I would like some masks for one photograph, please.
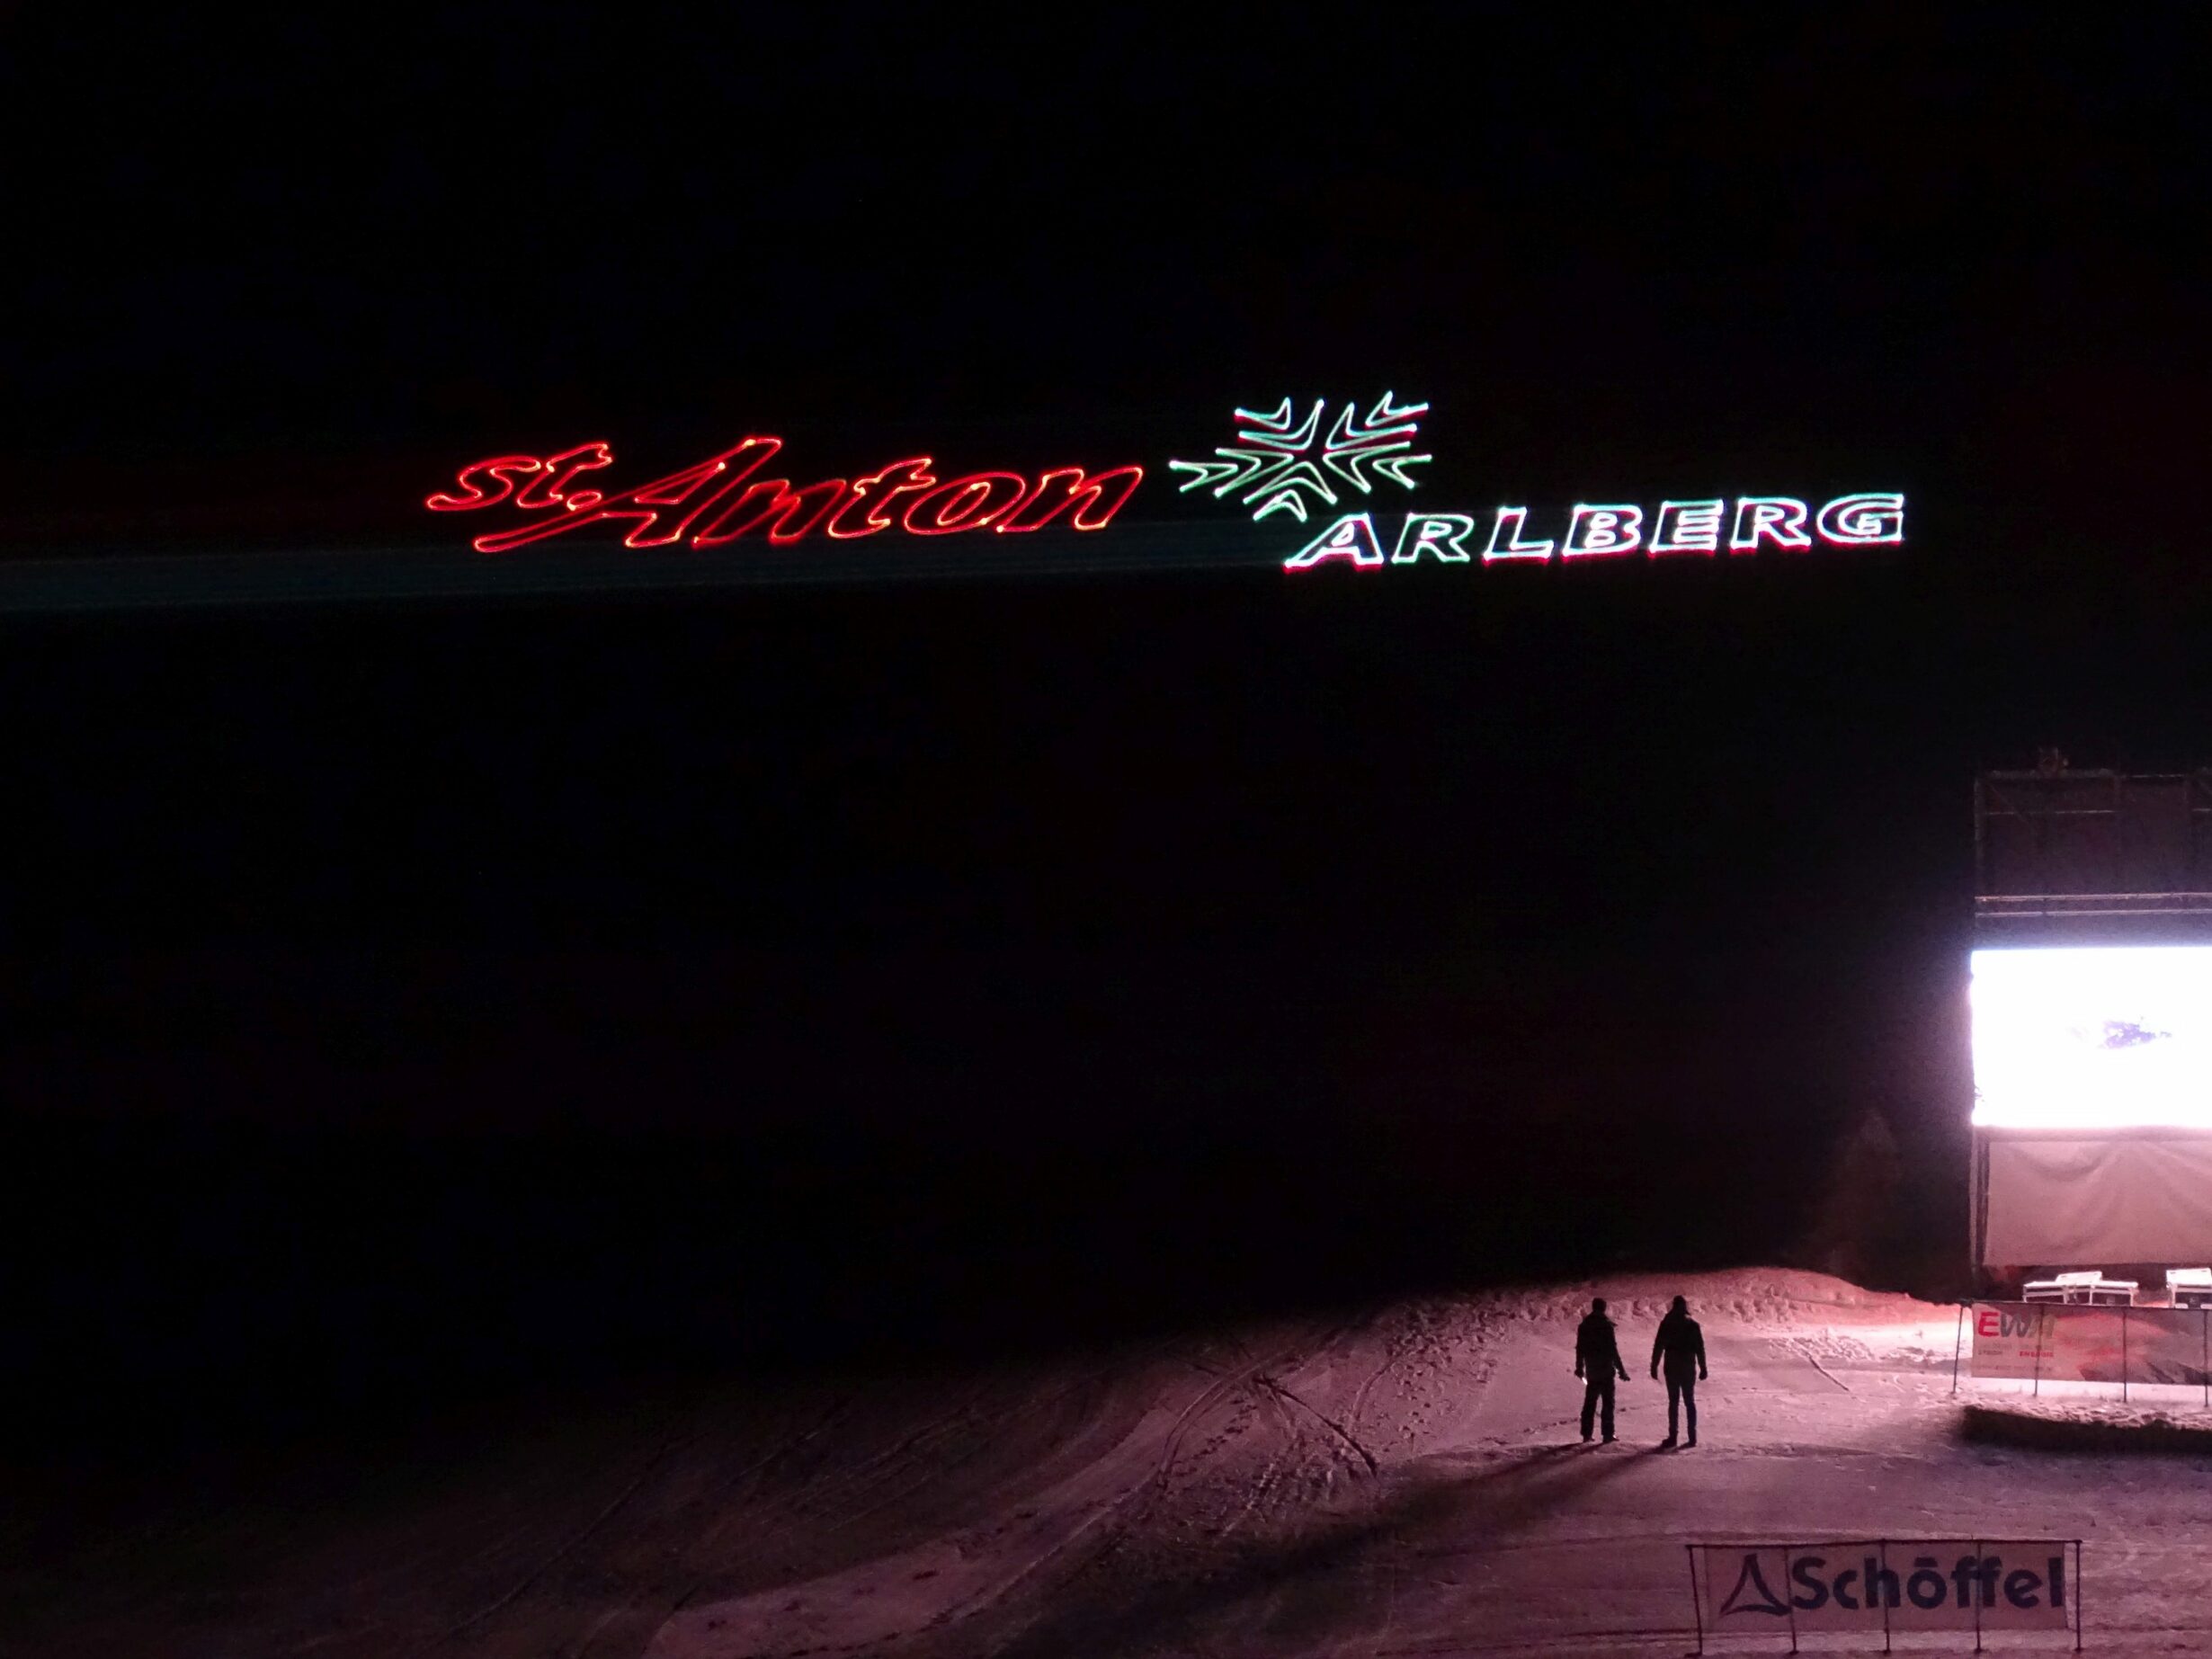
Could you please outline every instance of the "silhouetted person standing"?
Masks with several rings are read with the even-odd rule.
[[[1630,1377],[1619,1355],[1614,1325],[1606,1316],[1604,1298],[1594,1298],[1591,1310],[1577,1328],[1574,1371],[1586,1381],[1581,1417],[1582,1440],[1592,1440],[1593,1422],[1601,1414],[1602,1438],[1607,1443],[1615,1440],[1615,1380]]]
[[[1678,1406],[1687,1418],[1687,1446],[1697,1445],[1697,1415],[1694,1384],[1707,1376],[1706,1353],[1700,1327],[1689,1315],[1685,1298],[1678,1295],[1658,1327],[1652,1352],[1651,1375],[1657,1378],[1663,1364],[1668,1401],[1668,1434],[1662,1446],[1672,1447],[1677,1443]]]

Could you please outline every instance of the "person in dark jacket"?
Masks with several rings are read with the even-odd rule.
[[[1658,1378],[1663,1362],[1668,1404],[1668,1435],[1661,1444],[1669,1448],[1677,1444],[1678,1405],[1687,1419],[1687,1446],[1697,1445],[1697,1414],[1693,1386],[1707,1376],[1706,1352],[1700,1327],[1689,1315],[1685,1298],[1678,1295],[1658,1327],[1652,1352],[1651,1375]]]
[[[1581,1419],[1582,1440],[1592,1440],[1593,1423],[1601,1414],[1602,1439],[1608,1443],[1615,1440],[1615,1380],[1629,1378],[1619,1351],[1614,1325],[1607,1316],[1604,1298],[1593,1298],[1592,1311],[1581,1321],[1576,1333],[1574,1375],[1586,1380]]]

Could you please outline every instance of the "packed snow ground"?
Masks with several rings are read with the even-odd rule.
[[[2072,1453],[1971,1440],[1960,1432],[1967,1394],[1950,1396],[1955,1312],[1807,1273],[1756,1270],[1415,1301],[1337,1321],[1282,1324],[1089,1359],[754,1398],[697,1398],[513,1429],[433,1467],[327,1469],[92,1540],[16,1534],[0,1563],[0,1655],[384,1659],[419,1655],[726,1659],[860,1655],[883,1659],[1137,1655],[1674,1655],[1692,1646],[1685,1539],[2079,1534],[2091,1649],[2112,1654],[2212,1653],[2212,1595],[2204,1594],[2212,1456]],[[1704,1322],[1711,1357],[1698,1449],[1663,1453],[1663,1391],[1645,1375],[1652,1329],[1677,1291]],[[1584,1448],[1576,1432],[1572,1330],[1593,1292],[1609,1297],[1635,1380],[1620,1386],[1620,1443]],[[2202,1423],[2191,1401],[2143,1409]]]

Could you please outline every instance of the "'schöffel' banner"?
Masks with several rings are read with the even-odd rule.
[[[1862,1539],[1802,1544],[1698,1544],[1690,1546],[1701,1640],[1755,1635],[1792,1638],[1807,1634],[1845,1632],[1872,1640],[1896,1632],[2061,1631],[2077,1628],[2080,1542],[2070,1539]]]
[[[2212,1351],[2212,1310],[2029,1303],[1976,1302],[1971,1309],[1972,1347],[1970,1375],[1976,1378],[2205,1386]]]

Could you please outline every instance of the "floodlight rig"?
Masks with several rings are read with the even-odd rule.
[[[1976,1117],[1968,1200],[1974,1264],[1983,1278],[2007,1281],[2059,1269],[2137,1270],[2146,1281],[2212,1259],[2212,1010],[2183,988],[2199,986],[2212,961],[2212,768],[2156,775],[2074,769],[2053,749],[2031,770],[1984,772],[1975,780],[1975,959]],[[2047,1053],[2055,1063],[2021,1113],[1983,1093],[2030,1073],[2021,1057]],[[2181,1006],[2181,1017],[2145,1020],[2136,1001]]]

